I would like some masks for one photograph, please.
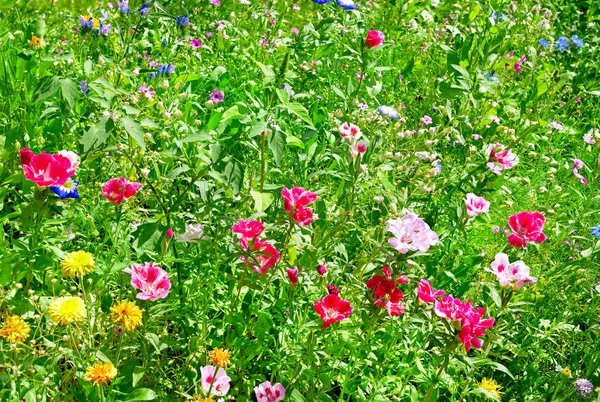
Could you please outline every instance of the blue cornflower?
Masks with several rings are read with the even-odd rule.
[[[120,2],[119,7],[121,13],[124,14],[129,15],[130,11],[130,10],[128,6],[128,0],[124,0]]]
[[[84,80],[80,82],[80,87],[81,91],[84,95],[88,95],[90,93],[90,89],[88,87],[88,81],[86,80]]]
[[[350,0],[337,0],[337,4],[341,7],[348,10],[351,10],[356,8],[354,1]]]
[[[148,15],[150,8],[150,4],[148,3],[143,3],[140,7],[140,8],[139,12],[141,17],[145,17]]]
[[[175,68],[172,63],[169,63],[166,67],[165,65],[161,63],[158,67],[156,74],[151,72],[150,77],[152,79],[158,77],[162,75],[165,75],[174,73],[175,69]]]
[[[567,38],[564,36],[560,36],[554,45],[557,50],[562,53],[566,52],[570,46],[568,42],[568,38]]]
[[[584,47],[585,44],[583,40],[576,35],[572,35],[571,40],[574,45],[580,48]]]
[[[390,118],[391,119],[397,119],[399,116],[397,110],[389,106],[383,105],[379,107],[378,106],[378,111],[382,116],[386,116]]]
[[[599,226],[593,227],[591,229],[591,234],[596,237],[600,239],[600,224]]]
[[[545,48],[549,46],[550,45],[548,41],[544,39],[540,39],[539,42],[540,45]]]
[[[329,2],[332,0],[313,0],[313,2],[320,4],[324,4]]]
[[[80,198],[77,189],[79,182],[75,180],[69,178],[62,186],[50,186],[50,190],[60,197],[60,199],[71,198]]]
[[[498,21],[503,22],[505,19],[504,15],[501,11],[499,15],[498,14],[498,13],[494,11],[494,13],[493,11],[491,17],[494,21]]]
[[[176,20],[177,20],[177,25],[182,28],[185,28],[189,26],[189,20],[188,15],[186,15],[182,17],[178,16]]]

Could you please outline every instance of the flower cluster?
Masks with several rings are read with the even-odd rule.
[[[343,123],[338,129],[344,140],[349,144],[351,156],[354,158],[364,155],[367,151],[368,143],[366,140],[362,139],[361,140],[362,134],[361,130],[353,124]]]
[[[395,284],[405,284],[409,282],[408,278],[401,276],[394,280],[392,277],[392,273],[387,266],[382,269],[384,276],[379,275],[375,275],[366,282],[366,286],[373,292],[373,295],[376,299],[374,303],[375,306],[386,310],[390,316],[399,316],[404,313],[405,308],[402,302],[404,298],[403,292]]]
[[[388,225],[386,230],[392,233],[395,237],[388,239],[388,243],[401,254],[405,254],[409,251],[418,251],[425,252],[433,245],[437,244],[439,240],[437,233],[430,229],[429,225],[422,219],[413,213],[407,213],[404,217],[389,221]]]

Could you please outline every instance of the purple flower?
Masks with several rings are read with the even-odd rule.
[[[81,90],[84,95],[88,95],[90,93],[90,89],[88,87],[88,81],[86,80],[84,80],[80,82],[80,86]]]
[[[214,89],[210,96],[210,100],[214,103],[212,104],[217,104],[223,102],[224,100],[224,94],[223,92],[218,90],[219,89]]]
[[[591,395],[594,390],[594,386],[590,381],[586,379],[580,378],[575,381],[573,385],[581,397],[585,398]]]
[[[150,100],[152,100],[154,95],[155,95],[155,91],[152,91],[152,85],[145,86],[147,85],[144,82],[138,89],[139,92],[143,93],[146,98]]]
[[[202,43],[200,39],[192,39],[191,43],[190,41],[191,46],[195,49],[202,47]]]
[[[110,25],[106,24],[107,25],[101,24],[100,25],[100,33],[105,36],[106,36],[110,33],[111,29],[112,29]]]

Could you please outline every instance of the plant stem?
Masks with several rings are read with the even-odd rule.
[[[265,140],[266,134],[261,133],[261,168],[260,187],[260,191],[262,194],[264,186],[265,168]]]
[[[449,356],[446,354],[442,365],[438,371],[434,379],[434,381],[440,376],[444,370],[449,359]],[[430,398],[435,385],[433,383],[429,390],[425,400],[425,402],[428,402]]]

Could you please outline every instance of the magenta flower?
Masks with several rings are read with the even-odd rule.
[[[317,301],[314,306],[315,311],[324,321],[323,328],[327,328],[332,324],[347,318],[352,314],[352,308],[349,302],[340,298],[337,294],[332,294],[330,293],[321,300]]]
[[[584,167],[584,163],[580,159],[574,158],[573,159],[572,158],[574,165],[571,167],[573,175],[577,178],[586,186],[589,184],[587,179],[584,177],[579,173],[579,169],[583,169]]]
[[[202,47],[202,43],[200,39],[192,39],[190,43],[190,44],[194,49],[198,49],[198,48]]]
[[[296,286],[298,282],[298,272],[299,272],[298,268],[294,267],[296,268],[287,268],[287,270],[286,270],[290,283],[291,286]]]
[[[473,217],[480,214],[489,212],[490,202],[486,201],[483,197],[479,197],[472,193],[468,193],[464,201],[465,201],[468,216]]]
[[[168,294],[171,287],[171,283],[167,273],[159,267],[148,262],[143,265],[133,263],[131,267],[122,271],[131,275],[131,286],[142,291],[135,296],[141,300],[149,300],[153,301],[159,298],[165,298]]]
[[[510,244],[518,248],[526,248],[528,240],[538,243],[543,243],[547,237],[542,231],[545,223],[545,216],[538,212],[519,212],[518,214],[510,216],[509,221],[509,227],[513,230],[513,234],[508,235],[507,239]]]
[[[519,160],[518,156],[514,154],[503,145],[499,143],[487,146],[486,154],[490,160],[487,164],[491,171],[496,174],[501,175],[503,170],[510,169],[518,164]]]
[[[169,227],[166,231],[166,234],[170,240],[171,239],[174,237],[174,233],[172,229],[170,228]]]
[[[327,274],[327,269],[325,265],[323,264],[322,264],[317,267],[317,271],[319,275],[323,276]]]
[[[261,384],[254,388],[254,391],[258,402],[278,402],[283,401],[285,396],[286,392],[285,388],[279,383],[272,385],[269,381],[265,381],[265,382]]]
[[[55,186],[62,186],[71,176],[75,174],[75,170],[79,162],[77,158],[74,164],[71,156],[77,157],[74,153],[65,151],[58,154],[48,154],[44,152],[38,155],[34,154],[29,148],[24,148],[20,150],[20,162],[26,179],[35,183],[40,187]]]
[[[245,262],[253,268],[257,272],[264,275],[270,267],[274,266],[280,260],[280,254],[273,245],[266,241],[256,239],[253,244],[253,257],[249,259],[244,256],[240,259]],[[240,243],[244,251],[248,252],[249,248],[246,238],[241,238]],[[259,265],[255,265],[256,262]]]
[[[222,103],[224,100],[224,94],[223,92],[218,90],[219,89],[214,89],[210,96],[210,99],[213,103],[214,104]]]
[[[261,234],[262,234],[265,228],[264,223],[255,220],[241,219],[238,223],[232,226],[231,230],[235,233],[241,234],[244,239],[249,240],[256,238]]]
[[[111,179],[103,185],[102,195],[109,201],[118,205],[122,203],[124,199],[127,199],[135,195],[139,189],[143,188],[142,184],[135,182],[130,182],[123,177],[119,178],[115,178]]]
[[[427,303],[431,303],[435,302],[435,299],[444,295],[446,291],[442,290],[437,290],[436,292],[430,284],[429,281],[424,279],[418,283],[418,296],[421,302]]]
[[[405,217],[389,221],[388,226],[386,230],[392,233],[395,237],[389,239],[388,243],[400,253],[405,255],[409,250],[426,252],[431,246],[437,244],[439,240],[437,233],[431,230],[428,224],[426,223],[414,213],[408,213]]]
[[[510,263],[507,255],[503,253],[499,253],[495,256],[495,260],[491,264],[491,269],[486,267],[486,270],[494,274],[502,287],[514,287],[515,289],[519,289],[526,283],[533,283],[537,282],[537,278],[530,276],[530,268],[522,261],[518,261]]]
[[[145,86],[147,85],[144,82],[138,89],[138,91],[142,93],[147,99],[152,100],[154,95],[155,95],[155,91],[152,91],[152,85]]]
[[[374,30],[370,30],[367,36],[365,41],[366,45],[370,48],[378,47],[378,46],[382,45],[383,42],[385,38],[384,34],[380,31]]]
[[[229,391],[231,378],[227,376],[226,371],[222,368],[218,368],[212,365],[201,367],[202,389],[206,395],[210,392],[211,395],[220,396],[225,396]]]
[[[314,193],[299,187],[295,187],[290,190],[285,187],[280,191],[284,199],[284,210],[291,216],[293,220],[301,226],[307,226],[313,221],[313,214],[311,209],[306,207],[317,199],[317,194]]]

